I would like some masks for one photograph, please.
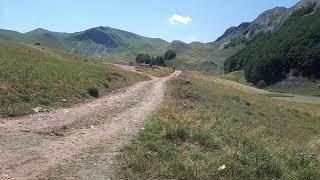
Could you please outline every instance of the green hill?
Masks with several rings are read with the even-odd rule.
[[[164,53],[169,43],[161,39],[153,38],[149,38],[137,35],[136,34],[108,27],[98,27],[75,33],[65,33],[53,32],[43,29],[37,29],[33,31],[25,33],[21,33],[13,31],[4,30],[0,30],[0,39],[27,43],[31,44],[38,43],[51,48],[57,48],[72,52],[76,52],[89,57],[96,58],[103,58],[112,59],[115,57],[126,57],[121,60],[128,61],[135,57],[136,54],[143,53],[148,53],[156,55],[159,55]]]
[[[271,33],[262,34],[259,36],[245,48],[230,58],[224,63],[226,72],[234,71],[244,69],[246,78],[250,82],[256,84],[262,80],[268,85],[286,78],[287,74],[299,76],[304,76],[312,78],[320,78],[320,45],[320,12],[317,8],[317,4],[311,4],[294,12],[279,30]]]
[[[208,72],[212,74],[218,74],[223,73],[223,63],[225,59],[236,53],[240,49],[244,47],[240,46],[227,48],[224,48],[224,41],[218,41],[210,43],[205,43],[195,42],[188,44],[183,43],[178,41],[173,41],[167,49],[174,49],[177,53],[177,58],[167,63],[174,65],[181,69],[188,70],[195,70]]]
[[[0,116],[12,116],[28,114],[33,112],[32,109],[37,107],[48,108],[63,107],[72,105],[90,97],[89,88],[97,89],[101,96],[111,90],[129,85],[147,78],[135,73],[131,73],[99,62],[92,62],[80,56],[58,50],[45,49],[43,47],[12,43],[7,41],[0,41]]]
[[[125,63],[133,61],[138,53],[147,53],[155,56],[164,54],[166,50],[171,49],[177,51],[177,59],[169,62],[169,65],[174,65],[181,69],[206,71],[214,73],[221,73],[223,69],[222,65],[225,59],[236,52],[239,48],[230,48],[226,49],[222,48],[224,41],[209,43],[194,42],[189,44],[179,41],[175,41],[169,43],[161,39],[151,38],[144,37],[133,33],[107,27],[98,27],[75,33],[65,33],[53,32],[43,29],[37,29],[33,31],[25,33],[21,33],[7,30],[0,30],[0,39],[17,42],[22,42],[30,44],[38,43],[51,48],[62,49],[69,52],[73,52],[93,58],[104,60],[110,62]]]

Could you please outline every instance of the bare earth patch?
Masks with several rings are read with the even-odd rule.
[[[112,173],[111,166],[114,155],[126,144],[130,141],[130,137],[138,132],[143,126],[143,121],[150,113],[156,109],[163,99],[165,87],[165,82],[171,78],[177,77],[180,72],[176,72],[165,78],[154,78],[150,81],[138,83],[131,87],[119,90],[108,96],[71,108],[43,114],[36,114],[20,118],[4,119],[0,119],[0,179],[20,179],[55,178],[96,179],[109,177]]]

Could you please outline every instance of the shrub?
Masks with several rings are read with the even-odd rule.
[[[93,87],[94,88],[89,88],[87,91],[89,95],[96,98],[99,97],[99,90],[98,89]]]

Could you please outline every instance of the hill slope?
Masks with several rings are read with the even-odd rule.
[[[141,80],[146,79],[146,77],[137,74],[124,71],[120,69],[97,62],[83,61],[84,58],[69,53],[61,52],[57,50],[44,49],[43,47],[35,47],[30,45],[18,44],[5,41],[0,41],[0,116],[11,116],[32,113],[32,108],[40,107],[45,108],[51,108],[65,106],[69,106],[75,103],[78,103],[85,99],[90,98],[89,88],[94,88],[98,90],[100,95],[104,95],[107,91],[126,86]]]

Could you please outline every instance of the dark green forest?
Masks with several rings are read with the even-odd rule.
[[[226,60],[224,64],[225,71],[226,73],[238,70],[244,70],[247,81],[255,84],[256,85],[262,81],[268,85],[282,80],[290,73],[296,76],[303,76],[311,78],[320,78],[320,10],[314,11],[314,5],[299,9],[290,16],[280,29],[272,33],[259,34],[248,46]]]

